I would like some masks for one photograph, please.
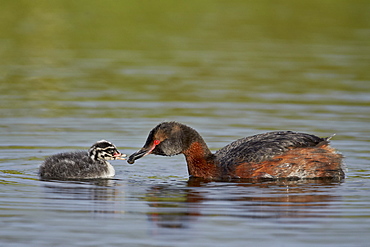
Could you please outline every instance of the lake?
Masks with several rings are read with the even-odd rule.
[[[273,246],[368,246],[370,239],[370,22],[368,1],[203,1],[174,2],[170,1],[51,1],[3,1],[0,11],[0,170],[0,246]],[[114,179],[83,181],[40,181],[37,171],[46,156],[62,152],[88,149],[94,142],[104,139],[114,142],[120,151],[129,155],[143,146],[150,130],[162,121],[179,121],[198,130],[214,152],[236,139],[268,131],[289,130],[309,133],[324,137],[336,134],[330,144],[345,156],[346,178],[340,182],[317,181],[265,182],[207,182],[189,179],[184,156],[165,157],[150,155],[130,165],[123,161],[112,161],[117,173]]]

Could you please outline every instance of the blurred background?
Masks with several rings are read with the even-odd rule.
[[[369,105],[368,94],[370,90],[369,75],[369,1],[330,0],[326,1],[188,1],[184,2],[160,1],[3,1],[0,10],[0,54],[1,110],[4,116],[12,116],[22,113],[42,117],[54,117],[79,115],[80,106],[67,103],[73,101],[93,103],[98,107],[100,102],[233,102],[249,103],[254,102],[278,103],[287,102],[305,102],[318,105],[329,104],[354,104]],[[115,112],[104,112],[111,117],[136,116],[118,106]]]
[[[246,1],[242,0],[167,1],[57,0],[52,1],[0,0],[0,184],[7,185],[2,187],[0,203],[6,231],[2,233],[3,241],[34,244],[79,243],[92,236],[99,237],[101,244],[118,243],[140,243],[151,247],[148,232],[156,232],[164,238],[157,240],[158,246],[176,246],[189,235],[196,236],[194,243],[201,239],[204,246],[231,243],[229,238],[223,237],[224,232],[235,232],[236,246],[258,242],[259,246],[275,244],[277,239],[292,246],[328,243],[343,246],[369,242],[363,236],[369,232],[370,114],[370,4],[368,0]],[[89,184],[78,185],[47,183],[38,180],[37,168],[46,156],[60,152],[86,148],[99,139],[111,140],[125,153],[130,154],[142,146],[150,129],[164,120],[176,120],[192,126],[199,131],[213,151],[241,137],[273,130],[292,130],[327,136],[336,133],[331,143],[346,156],[347,178],[345,183],[313,190],[311,186],[291,194],[284,188],[268,189],[249,187],[241,193],[232,183],[224,185],[225,192],[216,184],[193,190],[204,199],[195,202],[197,221],[185,213],[188,231],[159,233],[157,224],[146,225],[147,217],[161,222],[160,216],[179,216],[167,206],[151,216],[158,202],[182,202],[189,189],[184,184],[188,176],[183,156],[169,158],[149,156],[130,166],[125,163],[115,163],[117,184],[109,189]],[[244,213],[255,216],[255,202],[261,205],[267,201],[274,206],[259,207],[260,217],[265,219],[245,223]],[[308,206],[305,210],[290,204],[291,208],[281,207],[292,201],[305,201]],[[95,215],[96,211],[106,216],[97,227],[91,213]],[[313,200],[294,196],[304,191],[318,196]],[[60,226],[48,236],[36,235],[54,225]],[[254,190],[253,204],[246,202],[244,195]],[[177,211],[187,212],[189,204],[176,205]],[[222,199],[235,188],[233,202]],[[114,204],[96,204],[96,191],[100,200],[106,200]],[[151,186],[168,182],[170,190],[165,189]],[[304,221],[296,212],[300,212],[310,220]],[[271,197],[259,198],[264,193],[272,193]],[[68,230],[71,225],[75,226],[75,235]],[[25,229],[29,229],[26,235],[17,234]],[[247,227],[249,234],[238,232]],[[235,201],[246,203],[237,207]],[[73,188],[66,192],[65,185]],[[281,194],[281,201],[274,199]]]
[[[224,123],[222,128],[241,125],[247,129],[283,129],[306,130],[305,120],[318,120],[307,124],[310,128],[316,125],[314,131],[327,135],[332,133],[332,126],[319,120],[330,120],[334,113],[346,114],[339,117],[341,121],[352,121],[354,112],[367,112],[362,117],[369,123],[368,108],[370,104],[369,62],[370,58],[369,1],[330,0],[326,1],[188,1],[184,2],[162,1],[21,1],[8,1],[2,0],[0,12],[0,110],[1,118],[26,118],[34,124],[49,123],[57,127],[62,118],[87,119],[90,124],[101,125],[116,122],[121,124],[114,127],[122,131],[136,126],[142,122],[146,128],[150,128],[159,121],[168,120],[184,121],[189,124],[202,121],[200,128],[207,128],[216,121]],[[2,127],[6,133],[16,120],[12,119]],[[277,115],[278,121],[271,122],[269,116]],[[343,130],[341,134],[344,138],[348,132]],[[98,121],[108,117],[109,121]],[[347,107],[358,106],[355,110]],[[293,124],[301,119],[301,124]],[[152,120],[147,126],[148,118]]]

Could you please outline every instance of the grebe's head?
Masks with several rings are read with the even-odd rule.
[[[92,160],[99,161],[97,160],[103,161],[121,159],[121,160],[125,160],[126,154],[123,154],[119,151],[118,150],[115,145],[110,142],[105,140],[101,140],[92,145],[89,150],[88,153]]]
[[[183,124],[176,122],[165,122],[161,123],[151,130],[144,145],[141,149],[130,156],[127,161],[129,164],[133,164],[136,160],[141,158],[149,154],[161,155],[166,156],[171,156],[180,154],[189,147],[193,138],[194,134],[198,135],[195,130]]]

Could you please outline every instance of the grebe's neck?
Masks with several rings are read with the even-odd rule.
[[[203,139],[198,132],[190,128],[186,131],[189,132],[186,134],[187,140],[185,140],[186,145],[186,149],[182,151],[185,156],[187,162],[189,175],[194,177],[213,178],[219,176],[218,168],[217,168],[214,156]]]

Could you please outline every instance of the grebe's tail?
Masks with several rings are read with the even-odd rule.
[[[325,138],[326,141],[330,141],[335,135],[336,137],[336,133],[335,133],[330,136]]]

